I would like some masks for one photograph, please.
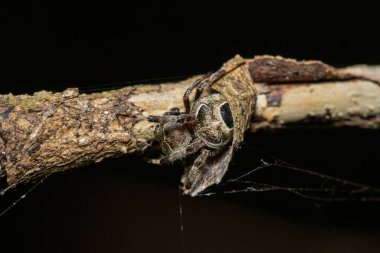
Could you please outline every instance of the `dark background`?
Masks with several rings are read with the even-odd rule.
[[[222,4],[169,3],[127,2],[122,5],[95,3],[81,5],[55,2],[42,4],[12,1],[1,3],[0,52],[0,93],[31,93],[43,89],[60,91],[68,87],[88,87],[103,88],[102,84],[187,76],[217,69],[225,61],[238,53],[245,57],[261,54],[276,54],[299,59],[318,59],[336,66],[360,63],[380,64],[380,35],[375,7],[359,3],[333,8],[330,4],[316,1],[293,5],[272,3],[247,5],[234,1]],[[182,196],[184,246],[181,242],[178,183],[181,172],[181,166],[157,167],[147,165],[138,157],[117,159],[51,176],[16,206],[0,218],[0,250],[6,252],[37,251],[42,252],[380,252],[379,203],[323,203],[303,199],[289,193],[251,193],[192,198]],[[257,148],[298,166],[365,183],[380,186],[378,145],[380,136],[377,131],[348,129],[331,130],[321,129],[309,129],[260,134],[248,137],[247,142]],[[257,166],[265,155],[244,146],[231,166],[232,174]],[[0,198],[0,206],[3,210],[34,185],[28,183]],[[270,171],[266,178],[279,178],[278,171]]]

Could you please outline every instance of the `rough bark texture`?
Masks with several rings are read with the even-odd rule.
[[[61,93],[54,93],[43,91],[30,95],[14,96],[10,94],[0,96],[0,170],[6,175],[8,183],[13,186],[20,182],[27,181],[39,175],[47,175],[53,172],[80,166],[87,163],[100,161],[104,158],[134,153],[142,153],[154,139],[155,124],[146,121],[145,116],[162,114],[174,106],[183,109],[182,97],[186,89],[197,77],[180,82],[157,85],[138,85],[117,90],[88,94],[79,94],[77,89],[68,89]],[[317,61],[298,61],[269,56],[262,56],[247,60],[249,73],[255,83],[258,93],[254,116],[251,120],[251,131],[281,128],[292,126],[312,126],[316,124],[331,126],[352,126],[368,128],[380,128],[380,67],[357,66],[341,69],[336,69]]]

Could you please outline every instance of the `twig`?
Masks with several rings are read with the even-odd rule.
[[[160,115],[174,107],[184,108],[182,98],[185,90],[197,77],[175,83],[168,83],[156,85],[138,85],[99,93],[79,94],[78,89],[72,88],[60,93],[43,91],[30,95],[0,95],[0,171],[5,173],[9,185],[14,186],[18,183],[28,181],[35,177],[80,166],[88,163],[101,161],[105,158],[144,152],[153,141],[155,124],[147,121],[146,117],[150,115]],[[257,86],[258,94],[256,107],[250,131],[274,129],[296,126],[350,126],[379,129],[380,125],[380,66],[359,66],[342,69],[336,69],[317,61],[300,62],[279,57],[262,56],[246,60],[251,77]]]

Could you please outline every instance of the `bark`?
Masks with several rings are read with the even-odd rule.
[[[98,162],[106,158],[136,153],[142,153],[153,143],[155,124],[145,120],[148,115],[160,115],[174,107],[184,108],[182,99],[185,89],[198,78],[194,77],[177,83],[168,83],[156,85],[137,85],[121,89],[89,94],[79,94],[78,89],[72,88],[59,93],[43,91],[30,95],[0,95],[0,168],[10,186],[33,179],[38,176],[45,175],[94,162]],[[380,129],[380,66],[357,66],[341,69],[336,69],[317,61],[298,61],[268,56],[261,56],[246,60],[250,75],[255,83],[258,93],[255,113],[251,120],[251,132],[297,126],[311,127],[316,125],[333,126],[350,126]]]

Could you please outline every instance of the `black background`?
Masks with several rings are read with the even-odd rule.
[[[127,2],[121,5],[107,3],[73,4],[56,2],[36,3],[10,1],[1,3],[0,93],[31,93],[43,89],[60,91],[68,87],[85,87],[110,83],[193,75],[217,69],[225,61],[238,53],[245,57],[261,54],[276,54],[299,59],[318,59],[336,66],[363,63],[380,64],[380,36],[376,7],[359,3],[333,8],[331,4],[315,1],[296,4],[257,3],[245,4],[235,1],[211,4]],[[295,252],[379,252],[379,203],[336,203],[325,205],[284,193],[255,193],[193,198],[183,197],[184,246],[181,242],[178,184],[181,173],[180,165],[162,168],[147,165],[138,157],[128,157],[104,162],[52,176],[7,213],[0,218],[0,250],[6,252],[36,251],[43,252]],[[377,148],[380,138],[379,132],[350,129],[330,130],[311,129],[260,134],[248,137],[247,142],[262,150],[299,166],[378,186],[380,161]],[[264,156],[244,146],[230,168],[238,175],[239,170],[256,167]],[[0,198],[2,211],[34,184],[22,186]],[[270,176],[279,177],[274,170]]]

